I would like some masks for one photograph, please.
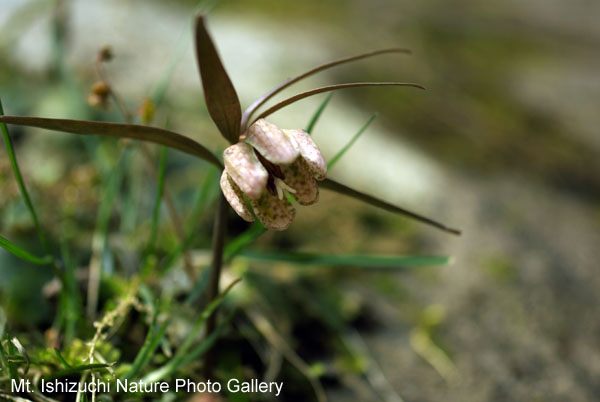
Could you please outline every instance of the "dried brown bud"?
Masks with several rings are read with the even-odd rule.
[[[110,88],[104,81],[100,81],[95,83],[92,87],[91,91],[87,99],[88,104],[93,107],[98,107],[104,109],[108,109],[109,105],[108,99],[111,92]]]
[[[97,56],[97,60],[100,62],[107,62],[112,60],[114,56],[111,45],[103,45],[98,52]]]
[[[95,83],[92,87],[92,91],[91,92],[96,95],[103,98],[108,97],[109,93],[110,95],[111,89],[109,85],[103,81],[100,81]]]
[[[140,115],[140,119],[143,124],[147,125],[151,124],[154,119],[155,113],[155,106],[153,101],[149,98],[145,98],[139,111]]]

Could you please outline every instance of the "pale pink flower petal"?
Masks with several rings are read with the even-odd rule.
[[[320,181],[325,179],[327,171],[327,165],[318,147],[311,137],[306,131],[299,129],[290,129],[288,130],[283,130],[293,141],[301,156],[306,162],[308,168],[313,177]]]
[[[226,148],[223,154],[225,169],[233,181],[240,189],[245,194],[251,199],[255,199],[259,198],[266,188],[268,177],[268,172],[258,159],[252,147],[244,142],[240,142]]]
[[[319,193],[318,187],[307,167],[306,163],[303,158],[299,158],[292,165],[286,166],[282,166],[281,169],[284,176],[284,182],[295,191],[293,195],[300,205],[312,205],[318,201]]]
[[[265,191],[262,196],[257,200],[249,200],[252,206],[256,215],[266,228],[271,230],[280,231],[287,229],[294,220],[296,212],[291,203],[286,198],[280,199],[276,196],[271,194],[269,191]]]
[[[298,158],[299,152],[294,146],[292,142],[284,132],[275,125],[263,119],[260,119],[250,126],[248,130],[247,135],[244,141],[252,146],[266,159],[270,162],[276,165],[288,165]]]
[[[239,188],[228,175],[227,171],[224,170],[221,177],[220,181],[220,185],[223,193],[226,199],[231,206],[238,215],[244,220],[252,223],[255,219],[251,212],[247,207],[243,200],[243,196],[241,191]]]

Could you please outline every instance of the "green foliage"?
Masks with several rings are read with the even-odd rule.
[[[290,328],[296,327],[306,309],[310,310],[311,323],[327,330],[317,336],[319,342],[339,344],[335,331],[346,331],[358,313],[348,307],[349,301],[342,293],[325,287],[319,276],[312,277],[292,272],[297,282],[283,283],[274,276],[260,275],[246,269],[239,291],[225,298],[240,279],[233,280],[214,300],[205,301],[211,277],[208,269],[203,269],[194,282],[178,278],[181,261],[202,254],[192,268],[205,268],[204,251],[210,243],[209,230],[199,223],[212,214],[222,163],[212,151],[194,140],[173,131],[149,126],[94,121],[5,116],[0,102],[0,126],[15,178],[46,256],[38,257],[0,236],[0,246],[28,263],[53,266],[55,280],[44,288],[45,297],[53,302],[54,319],[43,337],[33,329],[16,326],[27,349],[14,337],[9,337],[5,315],[0,309],[0,363],[8,378],[77,378],[83,381],[95,378],[140,380],[144,382],[168,381],[178,376],[194,376],[204,357],[218,341],[230,346],[242,366],[242,348],[254,348],[257,355],[271,348],[280,351],[298,372],[291,375],[283,370],[281,376],[303,376],[317,389],[317,378],[329,370],[322,360],[306,363],[287,342],[276,323],[283,322]],[[87,215],[78,211],[68,218],[78,224],[69,229],[65,216],[50,217],[47,222],[58,222],[60,257],[54,257],[50,235],[48,240],[21,175],[6,123],[78,134],[147,141],[161,145],[157,179],[150,196],[136,202],[128,188],[134,179],[146,184],[147,178],[134,176],[139,143],[111,144],[115,158],[98,157],[106,143],[84,139],[83,146],[98,160],[104,159],[104,169],[91,165],[94,171],[101,170],[91,207],[77,204]],[[393,269],[446,264],[449,258],[432,256],[351,254],[297,252],[275,245],[275,251],[265,251],[258,243],[272,241],[263,225],[257,221],[249,226],[236,226],[237,234],[226,242],[222,258],[233,273],[240,265],[253,266],[256,261],[306,266],[380,268]],[[357,55],[318,66],[276,87],[242,114],[237,96],[201,16],[196,24],[196,47],[208,110],[218,129],[229,142],[236,142],[243,126],[262,103],[283,89],[312,74],[337,65],[384,53],[406,53],[405,49],[387,49]],[[177,210],[187,212],[182,223],[172,222],[184,235],[174,239],[161,215],[166,188],[176,180],[167,171],[168,147],[199,157],[211,165],[200,164],[193,176],[202,178],[202,184],[193,189],[185,182],[178,190],[174,204]],[[395,82],[364,82],[332,85],[308,91],[284,100],[259,115],[266,116],[297,101],[319,93],[330,92],[309,120],[307,131],[312,133],[336,89],[365,86],[421,86]],[[449,231],[447,227],[331,180],[325,180],[324,187],[396,213],[404,214]],[[163,104],[176,59],[151,93],[152,104],[157,107]],[[124,202],[136,209],[131,238],[115,229],[123,218]],[[331,168],[357,140],[373,120],[373,115],[330,162]],[[363,373],[364,366],[358,356],[350,355],[351,373]],[[202,333],[217,310],[224,312],[215,330]],[[69,74],[61,57],[54,62],[62,80],[69,80]],[[64,51],[64,38],[55,37],[57,50]],[[88,401],[88,394],[78,395],[80,401]],[[240,369],[240,376],[246,376],[248,371]],[[265,369],[264,362],[254,365]],[[248,342],[240,347],[240,338]]]

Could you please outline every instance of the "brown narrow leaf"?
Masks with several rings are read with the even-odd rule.
[[[407,210],[388,203],[372,196],[363,193],[348,187],[331,179],[326,179],[319,184],[325,188],[357,199],[363,201],[372,205],[391,212],[402,214],[421,222],[435,227],[442,230],[456,235],[460,235],[461,231],[457,229],[451,228],[441,223],[431,219]]]
[[[355,83],[345,83],[321,87],[297,94],[274,105],[259,115],[254,121],[264,118],[284,107],[285,107],[295,102],[320,93],[332,91],[347,88],[373,86],[398,86],[413,87],[425,90],[424,86],[414,83],[392,82],[357,82]]]
[[[398,53],[411,54],[410,50],[401,48],[387,48],[365,53],[332,61],[315,67],[301,74],[287,80],[281,84],[275,87],[258,99],[244,111],[242,118],[242,126],[243,128],[256,110],[272,97],[286,88],[301,80],[324,70],[343,64],[378,55],[392,53]]]
[[[191,139],[180,134],[171,131],[149,126],[125,124],[101,122],[76,120],[43,118],[20,116],[0,116],[0,121],[9,124],[24,126],[36,127],[51,130],[86,135],[96,135],[120,138],[130,138],[155,143],[179,150],[183,152],[197,156],[222,169],[223,166],[217,157],[202,145]]]
[[[197,17],[196,24],[196,55],[205,97],[207,107],[211,117],[222,134],[231,144],[237,142],[240,134],[241,108],[237,94],[233,85],[229,77],[222,64],[215,46],[205,25],[204,17],[202,15]]]

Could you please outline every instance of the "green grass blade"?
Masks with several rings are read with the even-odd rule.
[[[39,265],[47,265],[53,263],[53,257],[51,256],[38,257],[19,247],[5,238],[0,236],[0,246],[17,257],[28,262]]]
[[[184,366],[194,361],[197,361],[204,353],[210,349],[213,345],[220,337],[233,317],[233,311],[229,316],[224,319],[213,333],[203,340],[197,345],[192,348],[183,359],[181,362],[181,366]]]
[[[62,355],[58,348],[54,348],[55,353],[59,360],[65,367],[66,369],[70,369],[74,367],[68,363]]]
[[[154,354],[155,351],[163,338],[167,328],[168,320],[161,325],[158,324],[157,319],[158,314],[155,312],[152,323],[148,331],[144,344],[136,356],[130,369],[123,377],[123,379],[132,379],[137,373],[141,371],[150,360]]]
[[[92,370],[110,367],[110,364],[94,363],[96,364],[90,364],[70,367],[70,368],[57,371],[53,373],[47,377],[45,377],[46,380],[50,380],[70,375],[83,372],[88,370]]]
[[[14,369],[13,371],[8,360],[6,356],[6,354],[2,345],[2,338],[0,338],[0,362],[2,363],[3,371],[3,372],[7,372],[9,380],[11,380],[15,377],[13,375]]]
[[[187,220],[188,224],[186,227],[185,239],[183,243],[179,244],[177,248],[172,251],[161,266],[161,270],[163,273],[169,270],[185,250],[189,249],[195,238],[198,232],[196,228],[197,223],[200,219],[201,214],[204,212],[207,205],[214,197],[217,193],[215,184],[220,176],[220,172],[211,167],[205,178],[204,182],[194,197],[195,200],[194,207]]]
[[[163,195],[166,164],[167,148],[162,146],[159,162],[158,180],[154,206],[152,218],[151,229],[151,233],[149,242],[148,247],[148,252],[153,254],[155,247],[156,239],[157,235],[158,223],[160,215],[160,209]]]
[[[19,186],[20,191],[34,223],[40,242],[44,250],[47,254],[51,254],[44,233],[42,229],[36,212],[34,208],[24,182],[21,173],[12,144],[6,124],[3,121],[0,125],[1,131],[14,174]],[[2,103],[0,98],[0,116],[1,118],[4,114]]]
[[[141,381],[144,383],[150,383],[158,381],[168,376],[173,373],[187,361],[190,350],[194,351],[193,344],[200,330],[204,325],[206,321],[220,305],[223,301],[225,297],[229,292],[242,278],[238,278],[231,283],[222,293],[208,304],[208,305],[201,313],[194,324],[192,329],[189,334],[175,354],[167,363],[160,368],[146,375]],[[215,334],[215,333],[203,340],[205,341]]]
[[[66,236],[67,230],[63,226],[60,246],[61,250],[61,254],[64,264],[64,273],[63,286],[61,290],[60,313],[64,320],[64,340],[67,345],[75,338],[76,334],[77,325],[80,320],[81,313],[83,309],[81,304],[81,300],[78,288],[76,273],[76,267],[69,249]]]
[[[285,262],[298,265],[324,266],[335,267],[389,268],[402,268],[428,266],[444,265],[449,263],[449,257],[443,256],[410,256],[382,255],[368,255],[364,254],[348,255],[340,255],[309,253],[277,252],[267,252],[246,250],[240,253],[240,256],[253,260]]]
[[[227,260],[232,258],[239,253],[246,247],[255,241],[259,237],[266,232],[266,228],[259,221],[255,221],[246,231],[239,235],[226,246],[224,252],[225,259]]]
[[[310,134],[311,134],[313,130],[321,115],[331,99],[334,94],[334,92],[330,92],[322,102],[317,109],[311,118],[308,125],[307,126],[305,131],[306,131]]]
[[[10,366],[4,350],[3,343],[4,336],[7,319],[4,311],[0,306],[0,367],[2,367],[2,372],[6,373],[7,371],[10,380],[12,380],[12,371],[10,370]]]
[[[0,344],[1,344],[4,334],[6,326],[7,320],[6,314],[5,313],[1,306],[0,309]]]
[[[335,164],[350,148],[366,130],[375,118],[376,116],[374,113],[367,121],[355,135],[351,139],[328,163],[327,167],[329,171]]]

